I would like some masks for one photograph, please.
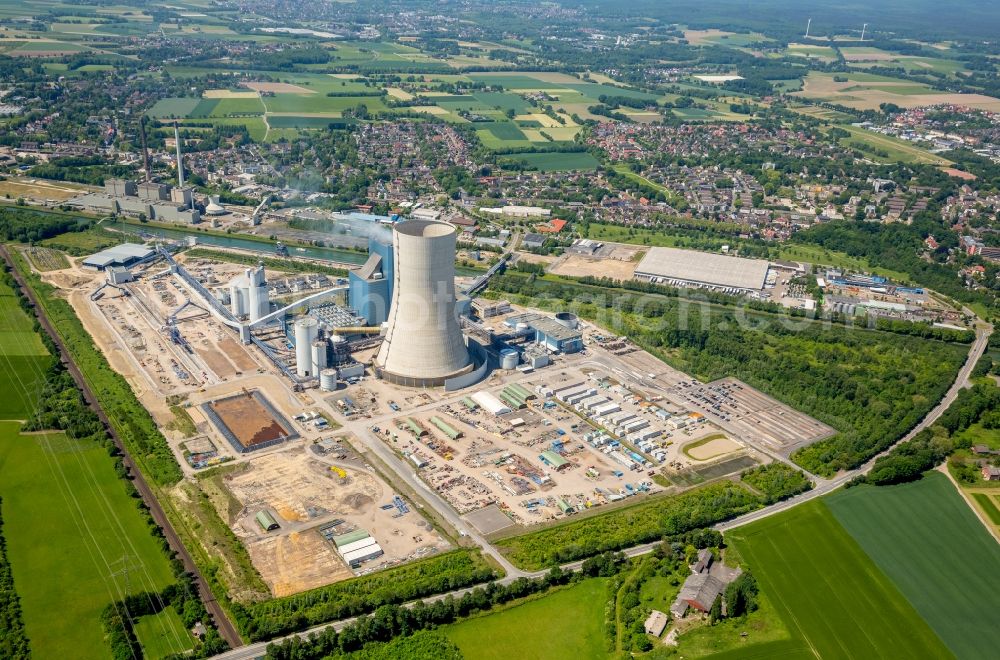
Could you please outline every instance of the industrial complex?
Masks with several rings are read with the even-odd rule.
[[[732,379],[699,385],[621,338],[612,337],[567,311],[547,313],[476,295],[506,265],[507,254],[477,277],[455,277],[456,227],[433,219],[400,220],[355,214],[349,222],[364,222],[369,256],[340,277],[304,272],[282,272],[278,263],[249,265],[244,252],[235,263],[187,251],[190,242],[126,243],[101,251],[47,277],[63,288],[91,333],[164,429],[178,461],[191,476],[224,464],[211,501],[242,544],[273,595],[289,594],[449,549],[465,529],[490,538],[675,487],[683,488],[785,457],[797,447],[830,435],[833,430]],[[732,289],[765,287],[769,263],[720,255],[696,264],[682,252],[652,250],[637,264],[635,276]],[[448,521],[453,535],[442,534],[426,516],[432,510]]]

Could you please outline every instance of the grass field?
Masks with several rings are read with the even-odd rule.
[[[44,380],[44,372],[52,360],[33,327],[33,321],[20,307],[12,289],[0,281],[0,361],[4,374],[4,396],[0,398],[0,419],[26,419],[34,408],[40,388]]]
[[[527,153],[505,156],[504,160],[519,162],[523,161],[542,172],[582,170],[592,170],[599,166],[599,162],[590,154],[585,152],[573,152],[567,153],[551,152],[549,153]]]
[[[147,111],[147,115],[153,118],[159,119],[172,118],[185,118],[198,107],[202,99],[194,98],[184,98],[174,97],[159,100]]]
[[[881,570],[885,572],[955,655],[961,658],[996,658],[996,650],[1000,645],[1000,626],[996,626],[995,615],[1000,609],[1000,596],[993,581],[983,577],[1000,575],[1000,547],[944,474],[929,472],[918,482],[892,487],[861,487],[836,493],[827,500],[829,509]]]
[[[887,153],[888,157],[880,159],[890,162],[897,162],[942,165],[951,165],[951,161],[931,153],[917,146],[896,138],[868,131],[862,128],[846,125],[838,126],[852,134],[850,138],[843,138],[842,142],[845,146],[868,145]]]
[[[169,606],[156,615],[142,617],[136,622],[134,630],[137,638],[142,646],[145,657],[151,660],[166,657],[173,654],[182,653],[193,646],[193,640],[186,630],[179,616],[173,607]]]
[[[506,660],[512,658],[556,660],[582,660],[607,658],[603,629],[604,610],[607,597],[606,579],[594,578],[505,610],[440,628],[442,632],[461,649],[463,656],[469,660]]]
[[[949,650],[883,571],[873,563],[858,544],[841,525],[822,501],[815,500],[728,533],[727,539],[739,552],[757,578],[795,638],[802,639],[819,658],[951,658]],[[900,523],[905,525],[915,514],[909,508]],[[941,556],[942,564],[949,556]]]
[[[4,502],[5,534],[14,577],[21,598],[27,632],[36,658],[109,658],[98,615],[108,603],[121,598],[127,581],[122,569],[127,567],[129,589],[159,591],[173,581],[170,567],[113,469],[113,460],[100,445],[82,445],[60,433],[19,435],[17,422],[0,422],[0,494]]]
[[[1000,508],[998,508],[996,501],[990,494],[984,493],[972,493],[972,496],[979,505],[986,513],[992,523],[996,525],[1000,525]]]

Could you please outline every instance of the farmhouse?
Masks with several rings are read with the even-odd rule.
[[[735,292],[755,292],[763,289],[770,264],[766,260],[750,259],[664,247],[652,247],[634,271],[636,279],[682,287],[696,287]]]
[[[1000,467],[985,465],[982,469],[982,475],[984,480],[989,481],[1000,481]]]

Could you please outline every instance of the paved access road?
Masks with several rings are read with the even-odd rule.
[[[442,513],[460,531],[464,530],[491,556],[498,559],[508,572],[498,583],[507,584],[520,577],[536,578],[544,575],[546,571],[527,572],[518,569],[508,570],[509,562],[469,526],[434,492],[429,488],[377,438],[367,435],[366,439],[375,440],[368,445],[385,461]],[[856,476],[869,472],[877,458],[890,452],[890,447],[863,465],[829,480],[818,480],[813,489],[800,495],[714,526],[720,531],[727,531],[770,516],[831,492]],[[900,442],[908,440],[933,424],[954,401],[961,390],[970,386],[972,370],[985,351],[993,327],[983,327],[978,330],[966,361],[952,385],[937,406],[928,413]],[[251,660],[265,655],[268,642],[247,645],[217,656],[221,660]],[[331,627],[339,631],[357,619],[351,618],[332,623],[324,624],[272,641],[279,642],[293,636],[305,637]],[[622,551],[628,556],[633,557],[651,552],[660,542],[653,542],[632,547]],[[429,603],[451,596],[459,597],[477,587],[471,587],[422,599]],[[579,570],[582,560],[560,566],[565,570]],[[401,464],[405,470],[398,470]],[[363,433],[371,433],[365,428]]]

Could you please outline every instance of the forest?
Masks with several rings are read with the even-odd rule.
[[[978,384],[971,388],[962,390],[956,399],[942,415],[934,427],[922,431],[909,441],[898,444],[886,455],[878,458],[870,472],[853,480],[850,485],[868,483],[881,486],[907,482],[919,479],[924,472],[933,468],[958,449],[968,449],[971,443],[966,439],[960,440],[955,436],[1000,408],[1000,388],[990,384]]]

